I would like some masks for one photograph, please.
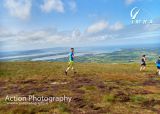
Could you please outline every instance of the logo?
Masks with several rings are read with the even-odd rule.
[[[148,12],[137,7],[133,7],[135,8],[132,8],[130,13],[131,21],[132,24],[152,24],[153,22],[151,18],[150,20],[150,16]]]

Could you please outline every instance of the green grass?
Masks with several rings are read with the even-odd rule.
[[[92,91],[96,90],[96,87],[94,86],[84,86],[79,89],[87,91]]]
[[[118,112],[120,114],[157,114],[160,108],[160,89],[159,91],[160,83],[160,77],[155,76],[156,70],[154,63],[148,63],[146,71],[142,72],[139,72],[140,65],[136,63],[126,64],[114,64],[92,63],[76,63],[75,67],[77,71],[76,75],[73,74],[73,72],[69,72],[68,76],[65,76],[64,71],[67,66],[67,63],[59,62],[0,62],[0,91],[2,91],[0,94],[0,114],[51,114],[57,113],[58,114],[70,114],[89,113],[93,113],[99,114],[103,113],[114,114]],[[63,95],[70,96],[74,99],[69,103],[65,102],[63,103],[55,102],[47,104],[35,105],[10,105],[6,104],[5,97],[7,95],[22,95],[24,96],[32,94],[39,96],[61,96]],[[58,82],[58,84],[51,84],[54,82]],[[68,82],[65,84],[59,84],[59,83]]]
[[[104,95],[103,100],[105,102],[114,102],[115,100],[115,99],[114,95],[110,94],[106,95]]]
[[[144,96],[140,95],[132,95],[134,96],[130,96],[130,98],[131,102],[140,103],[145,102],[147,100]]]

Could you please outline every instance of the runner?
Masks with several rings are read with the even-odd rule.
[[[146,57],[147,56],[143,55],[142,54],[141,63],[140,71],[144,71],[146,68]]]
[[[69,60],[68,67],[65,71],[65,75],[67,75],[68,72],[71,68],[74,72],[75,75],[76,72],[74,68],[74,48],[71,48],[71,51],[69,55]]]
[[[158,59],[156,62],[157,69],[157,73],[160,77],[160,55]]]

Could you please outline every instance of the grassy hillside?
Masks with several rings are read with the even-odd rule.
[[[147,70],[144,72],[139,72],[139,64],[134,63],[130,64],[110,64],[88,63],[76,63],[77,74],[74,75],[71,71],[66,77],[64,74],[64,70],[67,66],[67,63],[55,62],[1,62],[0,65],[0,114],[155,114],[160,113],[160,78],[155,75],[156,70],[155,65],[151,63],[147,65]],[[64,95],[73,97],[71,103],[63,102],[65,103],[53,102],[48,104],[34,105],[9,105],[5,99],[6,95],[10,95],[25,96],[29,95],[44,96],[60,96]]]

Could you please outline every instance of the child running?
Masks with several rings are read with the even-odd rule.
[[[156,62],[157,69],[157,73],[160,77],[160,55],[158,59]]]
[[[144,71],[146,68],[146,57],[147,56],[143,55],[142,54],[141,63],[140,71]]]
[[[74,48],[71,48],[71,51],[69,55],[69,60],[68,67],[65,71],[65,75],[67,75],[68,72],[71,68],[74,72],[75,75],[76,72],[74,68]]]

